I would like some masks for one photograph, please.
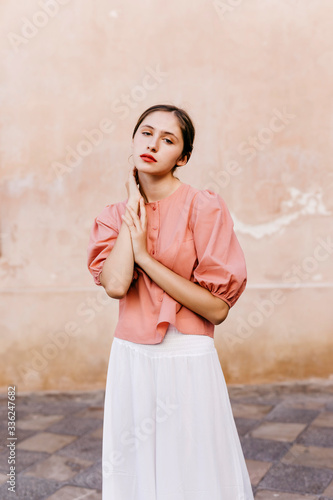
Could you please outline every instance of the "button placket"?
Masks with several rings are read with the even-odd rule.
[[[158,235],[159,219],[159,210],[158,203],[156,203],[152,205],[152,209],[151,226],[151,231],[150,238],[152,242],[152,247],[151,254],[154,255],[156,254],[156,243]]]

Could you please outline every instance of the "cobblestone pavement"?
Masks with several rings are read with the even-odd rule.
[[[250,476],[256,500],[324,500],[333,499],[333,381],[316,381],[256,386],[228,386],[229,393],[234,415]],[[17,412],[16,477],[16,495],[7,491],[8,456],[7,439],[7,395],[0,396],[1,434],[0,461],[0,499],[67,500],[77,499],[94,500],[101,499],[101,467],[103,411],[104,391],[81,393],[42,393],[18,395],[16,403]]]

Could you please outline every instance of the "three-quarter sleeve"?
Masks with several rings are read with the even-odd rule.
[[[119,221],[116,204],[112,204],[106,206],[98,216],[94,220],[90,235],[87,252],[87,260],[88,268],[93,277],[96,284],[101,285],[99,277],[103,267],[104,262],[112,249],[119,233],[118,227]]]
[[[193,271],[194,282],[208,289],[211,293],[224,301],[231,307],[235,304],[245,288],[247,280],[246,265],[244,255],[233,228],[234,224],[229,211],[223,199],[216,193],[207,189],[197,192],[193,204],[190,219],[190,227],[193,234],[194,242],[197,254],[197,264]]]

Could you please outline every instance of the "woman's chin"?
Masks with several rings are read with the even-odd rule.
[[[147,173],[152,173],[157,172],[156,168],[156,166],[154,170],[154,166],[148,163],[144,165],[137,165],[137,168],[138,172]]]

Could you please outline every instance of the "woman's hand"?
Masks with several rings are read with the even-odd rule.
[[[137,215],[139,207],[139,202],[141,195],[138,185],[137,180],[137,170],[135,166],[134,166],[129,169],[127,180],[125,184],[127,190],[128,200],[128,205],[132,207]]]
[[[140,213],[140,218],[135,211],[129,203],[126,204],[126,207],[129,213],[129,216],[127,212],[121,216],[122,218],[129,228],[131,236],[133,250],[134,256],[134,260],[138,265],[143,260],[149,255],[147,249],[147,222],[146,211],[143,198],[141,196],[139,201]]]

